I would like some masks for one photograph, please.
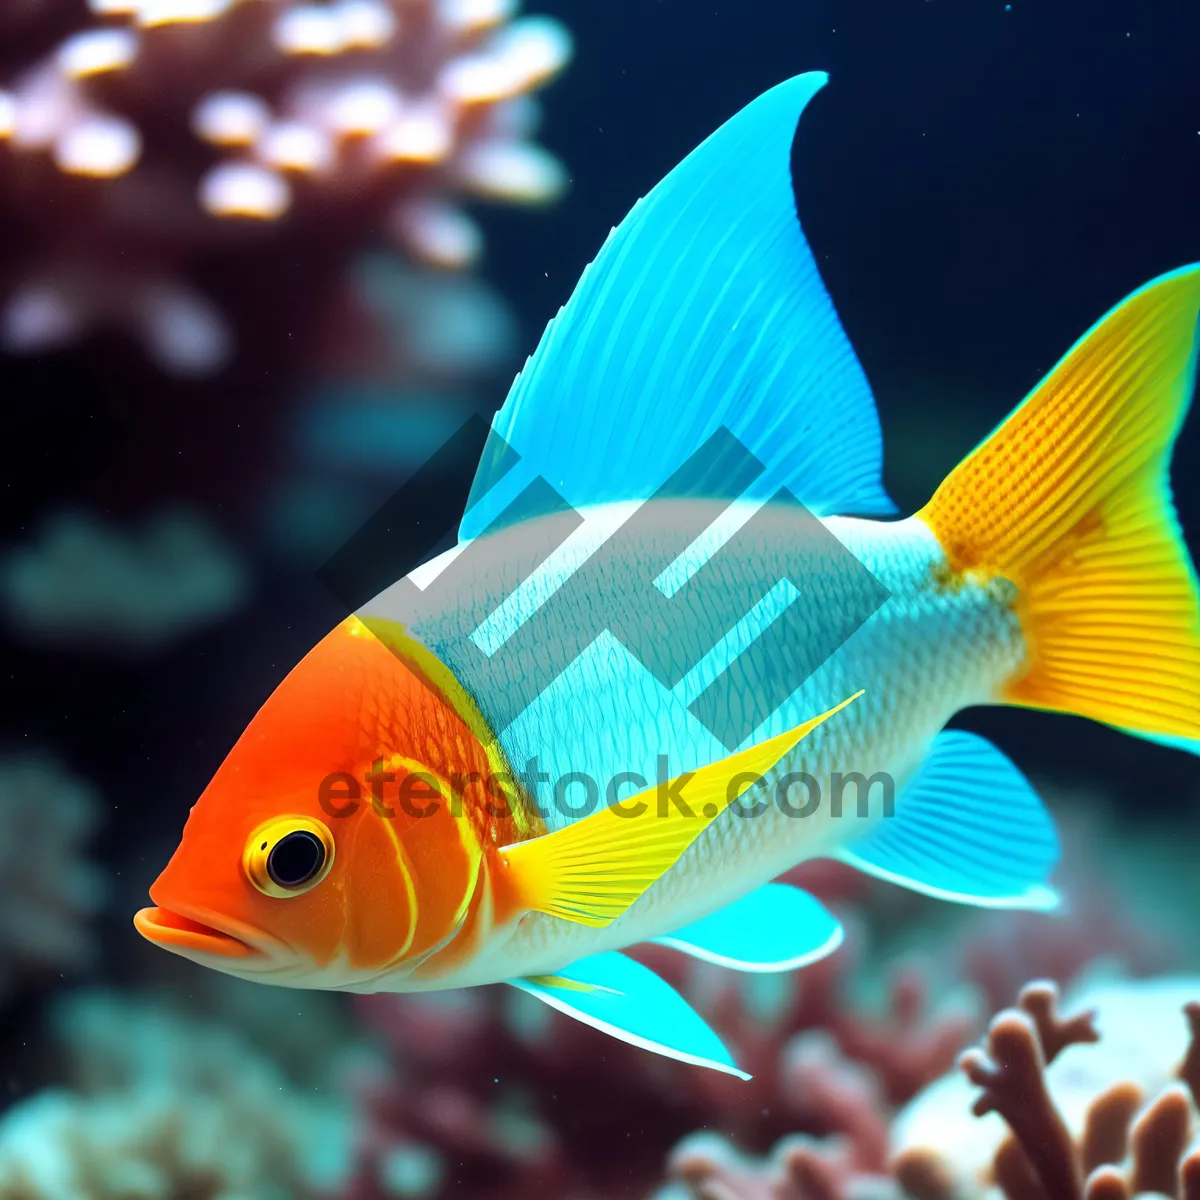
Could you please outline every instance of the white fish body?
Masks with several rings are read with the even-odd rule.
[[[534,913],[455,976],[437,981],[440,987],[547,973],[583,956],[665,935],[721,907],[805,859],[831,854],[860,840],[881,817],[883,785],[871,789],[871,816],[857,816],[857,786],[845,787],[841,819],[830,818],[834,774],[889,775],[898,794],[950,717],[965,706],[997,702],[1001,685],[1019,670],[1026,651],[1006,581],[947,586],[948,564],[931,530],[916,517],[892,522],[831,516],[820,522],[890,593],[880,609],[818,668],[746,743],[774,737],[862,689],[862,698],[806,738],[765,780],[772,802],[750,817],[732,810],[718,817],[667,874],[610,927],[600,931]],[[667,750],[671,777],[718,760],[730,752],[686,711],[691,701],[782,608],[782,603],[742,623],[741,636],[669,691],[610,634],[602,634],[499,739],[516,772],[534,756],[551,781],[582,771],[603,782],[629,770],[655,783],[657,756]],[[462,579],[447,610],[420,631],[434,650],[453,665],[449,626],[457,638],[491,631],[490,647],[530,619],[633,512],[635,505],[615,504],[582,511],[583,523],[523,584],[517,584],[519,565],[547,535],[556,542],[560,533],[517,528],[494,535],[495,549],[476,555],[479,567]],[[769,536],[738,539],[760,504],[735,503],[680,555],[672,569],[689,577],[723,545],[738,548],[725,568],[773,579],[779,553]],[[848,607],[855,597],[838,593],[840,579],[821,575],[818,562],[793,604]],[[568,787],[560,806],[544,784],[539,800],[548,831],[571,824],[570,806],[587,813],[580,785]],[[797,816],[810,794],[804,785],[792,785],[786,806],[777,802],[778,779],[792,772],[809,774],[821,786],[821,803],[811,816]],[[406,620],[402,589],[392,588],[364,608],[362,616]],[[412,573],[423,589],[470,548],[465,543]],[[500,663],[488,682],[502,693],[511,684]],[[669,507],[662,514],[664,529],[678,519]],[[398,978],[396,988],[407,991],[419,981]],[[618,793],[625,800],[636,788],[631,784]],[[487,716],[487,697],[475,696]]]

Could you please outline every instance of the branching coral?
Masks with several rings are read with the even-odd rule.
[[[951,1013],[930,1021],[916,978],[904,972],[892,988],[893,1011],[880,1017],[830,1010],[830,1026],[843,1032],[815,1028],[796,1034],[779,1049],[781,1108],[807,1134],[785,1136],[763,1161],[742,1154],[722,1138],[704,1134],[685,1139],[668,1158],[668,1176],[694,1200],[900,1200],[900,1190],[888,1172],[889,1122],[894,1109],[887,1096],[903,1080],[918,1087],[934,1078],[953,1059],[966,1036],[965,1018]],[[907,1034],[913,1040],[908,1052],[895,1053],[889,1043],[889,1030],[902,1042]],[[844,1047],[854,1045],[854,1058]]]
[[[895,1152],[884,1166],[872,1149],[890,1110],[877,1091],[838,1092],[818,1078],[806,1080],[814,1106],[856,1116],[838,1121],[837,1137],[785,1137],[765,1160],[746,1158],[721,1139],[700,1134],[679,1144],[667,1166],[674,1184],[658,1194],[660,1200],[679,1195],[698,1200],[1030,1200],[1127,1200],[1152,1195],[1177,1200],[1200,1200],[1200,1146],[1191,1142],[1199,1122],[1196,1101],[1200,1084],[1200,1003],[1180,999],[1200,992],[1200,981],[1165,980],[1094,988],[1080,999],[1084,1007],[1068,1018],[1060,1016],[1057,987],[1045,982],[1023,988],[1016,1006],[999,1013],[990,1024],[984,1047],[963,1054],[960,1073],[936,1082],[899,1115],[890,1134]],[[982,1090],[972,1101],[971,1085]]]
[[[506,1197],[646,1194],[659,1177],[665,1154],[692,1128],[722,1129],[746,1146],[762,1150],[793,1128],[820,1136],[766,1170],[815,1179],[879,1176],[886,1168],[888,1095],[902,1099],[949,1068],[975,1025],[962,1011],[930,1012],[918,981],[902,974],[886,1011],[874,1015],[849,1006],[843,988],[847,955],[788,976],[739,976],[661,949],[638,951],[709,1016],[754,1079],[750,1084],[645,1053],[554,1013],[519,994],[491,988],[447,997],[378,997],[363,1001],[363,1011],[390,1047],[389,1071],[364,1090],[368,1115],[355,1185],[346,1195],[371,1200],[389,1195],[388,1178],[419,1163],[428,1173],[428,1197]],[[715,1156],[710,1142],[677,1158],[678,1170],[711,1198],[742,1195],[712,1189],[743,1161],[731,1151]],[[610,1152],[608,1132],[623,1134],[620,1154]],[[892,1036],[910,1039],[906,1051],[894,1051]]]
[[[171,1013],[159,1004],[90,991],[70,1001],[57,1012],[58,1031],[72,1065],[75,1089],[45,1092],[14,1107],[0,1122],[0,1199],[5,1200],[170,1200],[301,1200],[329,1193],[345,1170],[350,1118],[342,1103],[301,1088],[243,1038],[223,1026]]]
[[[720,974],[717,1004],[706,1009],[760,1076],[773,1080],[771,1112],[763,1115],[757,1134],[712,1114],[706,1126],[726,1129],[743,1148],[780,1136],[772,1118],[783,1111],[800,1135],[783,1136],[765,1159],[750,1158],[721,1139],[706,1134],[683,1141],[668,1161],[671,1180],[660,1199],[735,1200],[999,1200],[993,1162],[1007,1137],[1008,1126],[998,1114],[973,1115],[971,1082],[959,1071],[944,1076],[974,1030],[968,1013],[928,1010],[927,994],[949,980],[968,981],[988,996],[1007,983],[1023,956],[1033,955],[1070,980],[1087,961],[1143,966],[1146,954],[1165,954],[1161,943],[1149,949],[1140,923],[1106,919],[1121,907],[1106,889],[1076,870],[1067,881],[1078,915],[1069,923],[1047,916],[995,914],[969,919],[957,936],[942,940],[934,970],[908,966],[892,974],[888,1005],[881,1013],[847,1001],[848,956],[844,953],[799,974],[785,1007],[784,1027],[801,1032],[780,1044],[737,996],[738,977]],[[1046,1073],[1053,1106],[1080,1145],[1096,1097],[1110,1097],[1098,1112],[1083,1163],[1100,1163],[1098,1145],[1126,1135],[1128,1119],[1144,1097],[1169,1089],[1184,1050],[1180,1008],[1200,991],[1200,983],[1162,981],[1097,986],[1079,995],[1078,1006],[1098,1009],[1101,1045],[1075,1045],[1091,1036],[1087,1017],[1060,1021],[1054,988],[1026,989],[1019,1020],[1041,1031],[1055,1060]],[[799,871],[795,882],[852,905],[850,916],[871,916],[875,892],[859,878],[825,869],[818,875]],[[1200,1073],[1200,1050],[1192,1049],[1185,1074]],[[862,945],[862,931],[851,921],[851,953]],[[870,963],[858,962],[855,978],[871,978]],[[1038,1191],[1016,1191],[1025,1200],[1038,1200]],[[906,922],[921,921],[921,913],[909,911]],[[1189,1019],[1200,1021],[1200,1010],[1189,1009]]]
[[[0,99],[0,202],[10,209],[18,274],[8,281],[0,335],[9,350],[33,350],[70,341],[97,325],[119,323],[139,337],[152,357],[172,372],[197,373],[221,366],[233,341],[223,317],[196,284],[196,271],[210,255],[274,237],[343,262],[362,243],[363,231],[381,229],[412,256],[440,266],[461,266],[476,258],[480,232],[453,200],[459,193],[519,202],[544,201],[561,189],[564,174],[554,159],[530,141],[537,115],[528,94],[558,72],[570,54],[569,40],[559,24],[538,17],[511,21],[511,0],[89,0],[93,15],[46,57],[17,73]]]
[[[1005,1143],[996,1156],[997,1177],[1005,1191],[1034,1188],[1039,1181],[1051,1197],[1079,1197],[1082,1186],[1082,1167],[1063,1119],[1049,1095],[1043,1072],[1070,1045],[1098,1041],[1093,1012],[1084,1012],[1071,1019],[1061,1019],[1057,1010],[1057,989],[1049,984],[1034,984],[1022,991],[1016,1009],[1006,1010],[994,1019],[988,1031],[987,1051],[975,1050],[964,1055],[960,1064],[969,1080],[984,1090],[972,1108],[976,1117],[997,1111],[1013,1130],[1013,1139]]]
[[[495,988],[441,998],[379,997],[364,1001],[362,1011],[389,1046],[387,1070],[365,1090],[366,1118],[352,1200],[382,1200],[392,1171],[419,1180],[430,1199],[647,1195],[669,1162],[662,1200],[901,1200],[901,1185],[892,1171],[897,1151],[906,1151],[904,1181],[912,1200],[993,1200],[992,1161],[1008,1129],[999,1115],[973,1116],[971,1084],[954,1066],[961,1051],[981,1030],[983,1009],[964,1002],[975,989],[947,987],[949,981],[993,987],[1019,958],[1009,943],[1030,938],[1029,921],[986,922],[997,968],[971,954],[970,923],[961,938],[942,941],[935,967],[902,959],[880,936],[897,926],[871,920],[876,896],[893,896],[855,874],[823,864],[791,876],[835,908],[848,930],[840,952],[798,973],[755,976],[726,971],[656,947],[635,950],[712,1022],[753,1080],[749,1083],[645,1054]],[[1074,1045],[1088,1028],[1084,1021],[1059,1021],[1052,991],[1027,992],[1020,1020],[1039,1027],[1058,1059],[1048,1072],[1054,1103],[1076,1138],[1094,1097],[1133,1077],[1147,1096],[1165,1088],[1184,1051],[1175,1019],[1187,995],[1160,985],[1125,983],[1097,993],[1102,1045]],[[1109,958],[1125,954],[1128,929],[1085,925],[1088,952]],[[1034,931],[1039,949],[1076,948],[1070,924],[1047,917]],[[527,1136],[509,1142],[499,1133],[514,1117]],[[618,1155],[602,1134],[609,1128],[623,1134]],[[1095,1065],[1085,1070],[1075,1053],[1094,1053]],[[1147,1024],[1164,1036],[1146,1039]]]
[[[984,1048],[963,1055],[962,1068],[967,1080],[982,1089],[971,1110],[980,1120],[972,1131],[946,1115],[963,1098],[963,1088],[948,1079],[917,1099],[896,1125],[895,1177],[914,1200],[958,1200],[962,1197],[1002,1195],[1009,1200],[1128,1200],[1147,1193],[1184,1200],[1200,1197],[1200,1148],[1188,1149],[1196,1123],[1197,1066],[1200,1062],[1200,1005],[1182,998],[1200,993],[1199,980],[1115,985],[1080,998],[1095,1005],[1065,1020],[1058,1015],[1058,991],[1052,984],[1038,983],[1024,989],[1015,1008],[1002,1011],[991,1022]]]
[[[798,1135],[783,1139],[765,1160],[754,1160],[738,1154],[722,1139],[700,1134],[683,1142],[673,1153],[667,1165],[670,1176],[695,1200],[900,1200],[898,1188],[887,1176],[864,1173],[856,1164],[852,1148],[840,1139],[814,1139]],[[670,1192],[660,1193],[661,1200],[669,1200]]]
[[[362,1011],[389,1047],[388,1070],[364,1085],[365,1120],[355,1181],[346,1195],[357,1200],[381,1200],[396,1193],[398,1180],[408,1180],[415,1196],[510,1198],[563,1196],[584,1179],[614,1191],[656,1178],[661,1161],[657,1137],[647,1145],[632,1144],[619,1160],[602,1148],[600,1130],[630,1127],[668,1130],[677,1139],[704,1111],[668,1065],[646,1068],[618,1045],[611,1054],[602,1035],[550,1012],[521,994],[506,995],[498,989],[473,990],[432,997],[373,997],[362,1001]],[[626,1109],[608,1108],[617,1099]]]
[[[100,819],[100,805],[94,789],[49,757],[27,756],[0,762],[0,960],[0,1001],[13,991],[23,977],[77,969],[91,960],[93,948],[86,921],[100,905],[104,890],[100,874],[84,857],[87,842]]]

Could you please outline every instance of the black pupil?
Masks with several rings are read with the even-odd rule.
[[[325,860],[325,848],[317,837],[307,831],[294,831],[284,836],[271,851],[267,860],[267,870],[270,877],[277,885],[286,888],[298,887],[312,879],[321,869]]]

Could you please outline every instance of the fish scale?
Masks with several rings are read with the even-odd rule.
[[[723,814],[691,845],[677,865],[603,935],[538,914],[529,914],[512,936],[471,966],[467,978],[485,977],[500,959],[523,974],[549,970],[583,947],[613,948],[670,932],[799,862],[864,835],[876,819],[828,818],[828,782],[834,772],[889,773],[900,790],[950,716],[964,706],[995,701],[1002,683],[1019,669],[1025,652],[1020,626],[1002,588],[965,583],[952,589],[940,583],[946,559],[926,526],[913,519],[891,522],[826,517],[821,523],[891,593],[881,608],[747,740],[771,738],[862,688],[866,694],[836,719],[812,732],[767,778],[768,790],[787,772],[805,772],[820,781],[824,795],[815,817],[788,816],[774,803],[759,817]],[[629,653],[609,639],[566,672],[499,740],[516,770],[532,757],[559,776],[582,769],[609,780],[619,771],[639,770],[653,783],[656,757],[670,744],[672,777],[719,760],[728,752]],[[389,589],[363,609],[363,616],[402,621],[453,670],[462,670],[465,640],[511,595],[515,624],[532,619],[629,513],[628,506],[611,506],[607,512],[585,512],[580,534],[523,585],[513,564],[536,556],[516,549],[539,541],[539,530],[513,529],[495,535],[497,545],[470,559],[479,567],[462,578],[458,590],[443,597],[444,611],[413,616],[403,605],[404,589]],[[743,570],[756,579],[773,579],[782,551],[760,537],[737,545],[737,554],[725,560],[731,572]],[[807,572],[797,604],[846,604],[828,576]],[[497,656],[485,684],[502,695],[516,682],[509,672],[517,665]],[[709,561],[717,547],[716,535],[706,532],[685,551],[691,566]],[[547,829],[562,828],[573,820],[542,799]],[[499,706],[482,689],[473,695],[485,717]],[[421,573],[427,588],[437,565]],[[655,562],[661,553],[651,544],[645,552]],[[698,589],[694,603],[705,604],[705,593]],[[854,791],[848,790],[847,812],[852,811]]]

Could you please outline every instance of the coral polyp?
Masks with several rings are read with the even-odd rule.
[[[208,256],[274,238],[342,260],[375,232],[421,262],[452,269],[472,264],[480,253],[483,235],[458,203],[462,197],[535,204],[557,196],[566,178],[556,159],[532,141],[538,114],[530,95],[559,71],[571,55],[570,37],[557,21],[535,16],[514,19],[509,0],[343,0],[323,5],[276,0],[91,0],[91,17],[44,56],[13,71],[0,94],[0,212],[26,235],[6,269],[0,339],[7,350],[32,352],[73,341],[97,326],[117,325],[136,336],[159,365],[181,375],[218,369],[234,351],[234,336],[224,315],[194,278]]]

